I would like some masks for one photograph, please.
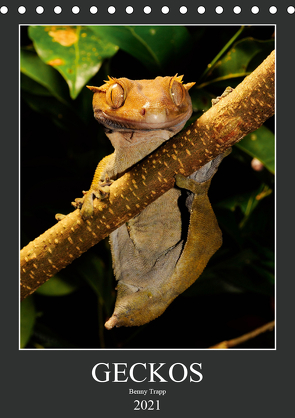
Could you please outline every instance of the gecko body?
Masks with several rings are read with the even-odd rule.
[[[115,326],[132,326],[145,324],[161,315],[173,300],[196,280],[202,272],[211,257],[221,245],[222,241],[221,233],[207,194],[211,179],[225,155],[220,155],[187,178],[180,175],[176,176],[176,187],[171,189],[147,207],[142,212],[110,234],[110,240],[115,277],[118,282],[116,303],[113,315],[104,325],[109,329]],[[192,104],[188,91],[195,83],[182,84],[182,76],[158,77],[153,80],[130,80],[126,78],[115,79],[111,77],[102,87],[88,87],[94,92],[93,101],[94,116],[103,127],[115,150],[114,153],[104,158],[98,165],[89,191],[85,193],[83,198],[76,199],[75,206],[80,208],[83,220],[93,215],[93,198],[107,198],[112,182],[127,170],[181,130],[192,113]],[[186,226],[185,217],[189,219]]]

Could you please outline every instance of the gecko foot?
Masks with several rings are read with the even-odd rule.
[[[83,191],[83,198],[76,198],[74,202],[70,202],[75,208],[80,209],[81,216],[84,220],[90,218],[93,214],[94,209],[93,204],[94,197],[102,200],[107,198],[110,192],[110,186],[114,180],[110,180],[108,176],[104,181],[101,180],[94,188],[93,184],[89,191]]]
[[[55,215],[55,219],[58,221],[60,221],[66,217],[66,215],[58,213]]]
[[[211,100],[212,104],[212,106],[216,105],[217,103],[233,91],[234,89],[229,86],[228,86],[222,94],[221,96],[217,96],[216,98]]]

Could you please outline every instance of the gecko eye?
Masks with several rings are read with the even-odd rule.
[[[122,86],[120,84],[116,83],[112,85],[111,85],[107,91],[106,94],[106,100],[109,105],[111,107],[116,109],[122,106],[125,100],[124,90]]]
[[[177,81],[173,78],[171,83],[170,90],[170,94],[172,99],[176,106],[179,106],[182,102],[184,98],[184,90],[182,84]]]

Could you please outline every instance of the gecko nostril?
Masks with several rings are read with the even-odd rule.
[[[143,116],[145,115],[146,110],[143,108],[142,108],[139,113]]]

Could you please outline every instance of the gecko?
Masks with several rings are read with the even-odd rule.
[[[123,326],[138,326],[147,323],[161,315],[175,298],[195,282],[206,266],[209,260],[222,244],[222,235],[208,197],[208,191],[212,177],[223,159],[230,151],[220,155],[187,178],[180,174],[176,175],[176,186],[165,193],[133,218],[111,233],[109,238],[112,256],[114,273],[117,281],[117,297],[113,314],[104,325],[107,329]],[[103,127],[114,148],[114,152],[101,160],[96,169],[90,188],[82,198],[76,198],[72,204],[80,210],[82,219],[86,220],[93,215],[93,198],[103,199],[107,198],[112,183],[127,170],[181,130],[192,114],[192,104],[189,91],[195,82],[183,84],[183,76],[174,75],[147,80],[131,80],[127,78],[110,78],[101,87],[87,86],[93,93],[93,105],[94,117]],[[189,221],[185,222],[185,216],[189,216]]]

